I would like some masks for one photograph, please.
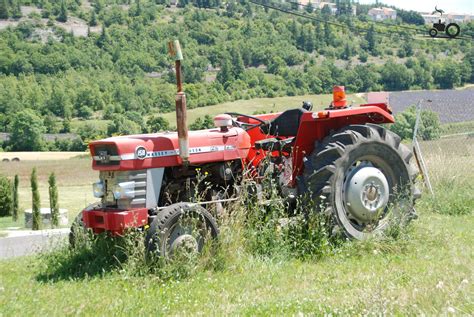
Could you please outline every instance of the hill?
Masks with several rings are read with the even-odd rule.
[[[368,91],[442,88],[446,89],[473,82],[473,41],[439,41],[421,39],[405,30],[371,23],[363,12],[354,17],[346,11],[335,17],[323,10],[303,11],[317,20],[299,18],[273,10],[265,10],[246,1],[200,1],[179,1],[178,6],[167,6],[166,1],[138,0],[50,1],[16,0],[2,1],[4,14],[0,24],[9,26],[0,31],[0,132],[14,133],[19,126],[15,120],[19,113],[31,129],[32,134],[67,132],[77,133],[86,141],[106,135],[145,132],[155,127],[145,119],[173,111],[175,91],[172,62],[167,55],[167,40],[179,38],[184,51],[184,76],[189,108],[199,108],[239,100],[329,93],[333,84],[345,85],[348,92],[355,93]],[[6,150],[78,150],[85,145],[60,142],[45,144],[41,139],[30,135],[27,142],[11,141],[1,145]],[[93,120],[82,131],[76,120]],[[87,24],[90,29],[86,34],[74,31],[74,25],[82,29]],[[473,24],[461,26],[466,31],[474,29]],[[394,21],[394,25],[407,26],[401,21]],[[282,3],[283,7],[290,8],[292,3]],[[97,120],[109,120],[106,125]],[[22,4],[30,5],[26,11]]]

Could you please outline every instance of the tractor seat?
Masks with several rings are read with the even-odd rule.
[[[260,149],[266,151],[279,151],[290,152],[295,139],[294,137],[293,137],[281,140],[275,138],[271,138],[257,141],[255,143],[255,149],[260,150]]]
[[[300,123],[302,114],[308,111],[304,110],[306,109],[297,108],[295,109],[286,110],[278,116],[267,124],[261,126],[261,129],[264,133],[275,136],[289,137],[296,136]]]

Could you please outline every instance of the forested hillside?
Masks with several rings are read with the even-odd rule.
[[[357,16],[350,15],[350,10],[341,10],[339,16],[332,16],[329,12],[306,7],[298,9],[317,18],[343,24],[348,28],[296,17],[273,10],[266,10],[243,0],[222,2],[218,0],[179,1],[177,6],[168,6],[165,0],[91,0],[0,0],[0,72],[0,132],[8,132],[18,136],[20,127],[27,121],[32,134],[78,131],[84,141],[100,135],[145,132],[167,125],[156,114],[173,110],[175,93],[173,63],[167,55],[167,41],[179,38],[184,52],[185,89],[189,108],[206,106],[232,100],[290,95],[329,93],[334,84],[345,85],[348,92],[442,88],[451,88],[474,82],[474,53],[472,41],[422,39],[406,29],[388,29],[382,25],[370,23],[362,7]],[[90,26],[87,37],[64,31],[64,25],[74,19]],[[15,150],[38,150],[46,148],[40,139],[26,144],[4,143],[3,148]],[[72,125],[76,120],[105,119],[111,122],[106,130],[92,124]],[[49,148],[67,149],[83,145],[57,144]],[[473,22],[461,28],[473,32]],[[24,5],[34,8],[25,15]],[[295,4],[285,4],[289,9]],[[338,1],[348,6],[348,2]]]

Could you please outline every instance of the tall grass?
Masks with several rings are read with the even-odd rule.
[[[37,278],[41,281],[52,281],[87,278],[106,275],[113,272],[129,276],[146,276],[151,275],[162,281],[179,280],[203,271],[239,271],[249,266],[249,261],[267,261],[278,262],[299,259],[303,261],[320,261],[327,257],[343,254],[353,256],[370,253],[376,248],[382,252],[400,252],[403,248],[403,240],[408,240],[408,231],[404,226],[394,225],[387,235],[363,242],[353,242],[348,244],[345,238],[332,232],[332,217],[319,212],[319,208],[300,202],[294,205],[290,216],[288,212],[288,203],[278,197],[276,188],[270,185],[261,198],[267,203],[258,203],[256,198],[243,195],[240,200],[226,206],[226,211],[218,216],[220,232],[219,238],[215,241],[209,240],[201,254],[180,254],[171,258],[163,258],[146,252],[144,234],[139,230],[131,230],[123,237],[112,238],[104,234],[94,236],[85,232],[77,240],[73,248],[64,246],[41,256],[41,271]],[[397,247],[398,241],[402,241],[401,247]]]

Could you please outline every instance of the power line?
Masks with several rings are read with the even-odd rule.
[[[331,21],[325,19],[321,19],[302,13],[288,10],[268,4],[264,4],[253,0],[249,0],[250,3],[270,9],[272,9],[284,13],[296,16],[310,20],[326,24],[333,25],[337,27],[345,28],[346,29],[359,31],[364,32],[366,32],[370,29],[355,26],[351,26]],[[374,33],[388,34],[390,33],[383,32],[374,29]]]
[[[249,0],[249,2],[255,5],[274,10],[291,15],[326,24],[332,25],[343,28],[348,29],[352,31],[354,30],[358,31],[367,32],[369,28],[363,28],[356,26],[351,26],[335,22],[330,21],[327,19],[321,19],[304,13],[298,12],[293,11],[295,10],[289,10],[269,4],[262,3],[254,0]],[[383,26],[388,28],[393,27],[399,27],[413,30],[419,32],[422,30],[414,27],[389,25],[383,22],[373,21],[385,25]],[[382,32],[384,31],[373,29],[374,33],[385,35],[394,35],[390,32]],[[472,40],[471,38],[459,36],[454,39],[465,40]],[[288,3],[292,4],[298,4],[299,6],[303,5],[296,2],[288,1]],[[403,33],[402,32],[401,36],[406,37],[410,37]],[[426,34],[426,29],[421,32]]]
[[[370,23],[375,24],[381,25],[388,28],[399,28],[416,31],[421,33],[426,34],[428,30],[426,28],[409,26],[403,25],[391,24],[379,21],[370,21]],[[311,2],[308,2],[308,4],[304,4],[294,1],[292,1],[286,0],[285,3],[296,5],[303,8],[308,7],[306,6]],[[469,36],[474,37],[474,33],[473,33],[465,31],[464,32],[460,32],[463,33]],[[467,39],[469,38],[466,38],[461,35],[459,38],[463,38]]]

